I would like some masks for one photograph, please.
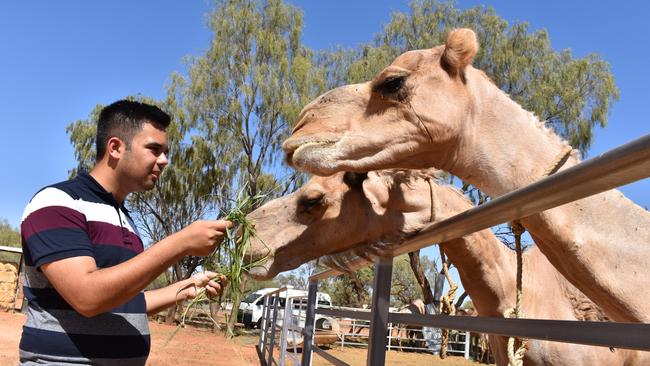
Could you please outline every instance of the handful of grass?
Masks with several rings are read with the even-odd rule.
[[[218,272],[226,276],[230,284],[231,294],[236,294],[241,295],[241,284],[242,272],[246,272],[263,262],[266,258],[255,260],[251,257],[246,258],[246,252],[250,245],[251,240],[256,236],[254,226],[246,219],[246,215],[261,203],[266,197],[266,195],[260,194],[253,196],[246,195],[246,187],[243,187],[237,194],[234,206],[230,210],[224,218],[234,223],[232,228],[226,230],[226,237],[218,249],[207,258],[205,264],[216,265],[214,269]]]
[[[246,185],[238,192],[232,208],[224,218],[234,223],[233,227],[226,230],[226,237],[220,246],[210,255],[205,259],[204,268],[224,275],[228,280],[233,308],[228,324],[227,336],[231,337],[234,335],[232,318],[236,318],[242,293],[242,273],[250,270],[263,262],[266,258],[255,260],[251,257],[246,258],[246,252],[250,245],[251,240],[255,237],[255,228],[246,218],[246,214],[259,205],[268,196],[263,194],[249,196],[246,192]],[[178,330],[185,325],[186,318],[190,310],[199,304],[214,301],[206,295],[204,287],[197,291],[197,296],[191,300],[182,313],[179,327],[175,330],[167,341],[167,344]],[[218,326],[217,321],[208,315],[211,321]]]

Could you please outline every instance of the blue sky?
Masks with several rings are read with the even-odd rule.
[[[6,218],[12,226],[17,227],[25,204],[36,191],[47,184],[66,179],[68,170],[74,166],[73,150],[65,132],[66,125],[78,119],[85,119],[97,103],[107,104],[129,95],[140,94],[162,99],[172,71],[185,71],[183,56],[200,55],[213,37],[205,24],[206,15],[213,3],[204,0],[188,1],[159,0],[94,2],[71,0],[65,2],[45,1],[22,1],[0,2],[0,125],[4,142],[1,148],[4,166],[0,187],[0,218]],[[650,31],[647,26],[650,3],[643,1],[612,2],[547,0],[543,1],[457,1],[457,7],[464,8],[479,5],[491,6],[509,22],[527,21],[532,29],[547,28],[555,49],[570,48],[577,57],[595,52],[610,64],[622,96],[611,111],[608,128],[597,130],[595,142],[589,153],[591,157],[650,133],[646,111],[650,101],[648,68],[650,57]],[[338,45],[351,47],[371,40],[388,20],[392,11],[407,9],[407,2],[378,0],[368,1],[289,1],[305,12],[303,40],[312,49],[330,48]],[[647,179],[621,188],[628,197],[642,206],[650,207],[650,181]]]

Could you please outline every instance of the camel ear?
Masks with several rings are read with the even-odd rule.
[[[383,215],[386,211],[390,197],[387,185],[383,181],[377,172],[370,172],[366,174],[367,179],[362,182],[361,188],[366,199],[372,204],[372,208],[377,215]]]
[[[367,179],[367,173],[362,173],[346,172],[343,177],[343,181],[350,187],[353,188],[361,188],[362,185],[364,180]]]
[[[450,32],[447,38],[444,52],[442,56],[442,63],[444,68],[452,75],[464,75],[464,70],[473,60],[477,52],[479,47],[475,32],[470,29],[464,28],[456,29]]]

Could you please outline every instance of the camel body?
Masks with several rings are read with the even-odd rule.
[[[292,269],[310,260],[329,254],[328,262],[345,269],[347,259],[354,255],[372,257],[377,249],[396,246],[415,234],[427,224],[445,219],[471,208],[471,204],[456,188],[440,185],[431,180],[430,172],[384,171],[364,175],[339,173],[328,177],[314,177],[304,186],[290,195],[272,200],[247,216],[255,225],[258,234],[249,254],[256,258],[268,257],[266,265],[255,269],[252,274],[260,278],[269,278],[281,271]],[[504,312],[515,305],[516,287],[516,260],[514,252],[501,243],[490,230],[485,230],[441,244],[450,261],[457,267],[463,285],[481,316],[502,317]],[[607,319],[599,308],[561,276],[535,246],[524,253],[524,287],[522,308],[525,318],[599,321]],[[525,356],[525,365],[585,366],[590,365],[641,365],[650,363],[649,353],[554,342],[531,340],[530,347]],[[506,337],[489,336],[489,341],[498,365],[507,365]]]

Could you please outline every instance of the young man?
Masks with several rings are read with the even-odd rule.
[[[201,274],[161,289],[143,292],[145,287],[174,263],[186,255],[207,256],[222,241],[226,228],[232,225],[228,220],[198,221],[157,243],[145,251],[135,226],[123,204],[127,194],[152,189],[166,165],[168,148],[165,130],[171,118],[157,107],[137,102],[121,100],[104,108],[99,116],[96,140],[97,162],[90,174],[82,173],[73,179],[44,188],[35,195],[25,209],[21,225],[22,242],[25,255],[25,294],[29,303],[27,317],[20,344],[21,365],[43,364],[144,365],[149,352],[150,344],[147,316],[185,299],[195,297],[197,288],[204,287],[212,296],[221,290],[212,273]]]

